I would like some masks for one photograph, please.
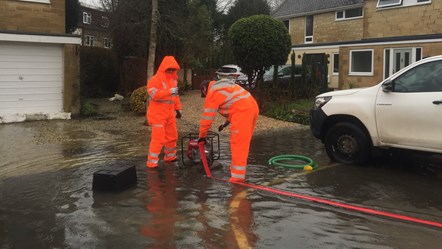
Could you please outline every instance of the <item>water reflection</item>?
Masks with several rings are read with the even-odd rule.
[[[439,248],[442,241],[439,230],[423,226],[370,216],[233,185],[205,177],[198,169],[181,165],[163,164],[157,170],[151,171],[144,166],[147,149],[148,135],[134,132],[112,131],[104,125],[102,129],[86,132],[75,125],[63,122],[49,122],[35,128],[31,123],[0,126],[0,248],[212,248]],[[390,168],[386,166],[360,167],[338,165],[327,167],[329,162],[321,144],[312,138],[307,128],[260,134],[252,139],[247,177],[249,182],[303,194],[356,204],[442,222],[442,198],[438,193],[442,183],[436,179],[397,168]],[[104,167],[121,164],[133,164],[137,166],[138,186],[117,193],[92,192],[92,174]],[[321,169],[308,173],[278,168],[267,165],[268,158],[283,154],[296,154],[307,155],[319,163]],[[216,177],[228,179],[230,158],[227,138],[222,138],[220,163],[225,166],[213,172]],[[41,143],[43,132],[58,133]]]
[[[230,209],[230,220],[231,230],[233,234],[233,239],[227,239],[230,241],[236,241],[236,245],[228,248],[255,248],[257,237],[254,233],[252,225],[254,224],[254,222],[251,204],[247,197],[247,190],[243,188],[234,186],[232,189],[232,196],[230,199],[229,207]]]
[[[177,208],[177,198],[175,190],[177,186],[177,179],[171,167],[166,167],[162,169],[147,169],[147,176],[146,181],[147,189],[149,194],[147,203],[145,207],[151,217],[148,223],[142,227],[140,231],[142,235],[150,238],[154,240],[149,246],[149,248],[176,248],[174,236],[174,228],[175,224],[179,219],[176,212]]]

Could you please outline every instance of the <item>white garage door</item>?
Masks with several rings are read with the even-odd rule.
[[[63,111],[63,58],[61,46],[18,43],[14,43],[0,42],[0,115],[5,114],[24,114],[47,113],[57,113]]]

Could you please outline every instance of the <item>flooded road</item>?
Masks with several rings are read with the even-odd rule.
[[[187,167],[181,163],[162,163],[157,170],[145,169],[145,163],[150,132],[147,127],[140,131],[111,126],[112,120],[101,120],[97,129],[85,129],[81,124],[86,121],[70,120],[0,125],[0,249],[19,248],[439,248],[442,243],[442,229],[429,226],[370,215],[248,188],[205,177],[197,166]],[[340,165],[329,162],[321,143],[312,137],[307,127],[299,127],[256,134],[252,141],[247,178],[249,183],[334,201],[346,203],[442,223],[442,182],[437,168],[431,171],[403,162],[398,166],[391,166],[387,159],[367,167]],[[93,173],[105,167],[116,167],[120,165],[136,165],[138,182],[136,186],[118,193],[92,192]],[[295,154],[309,156],[320,166],[316,171],[304,171],[274,167],[267,164],[271,157],[285,154]],[[221,136],[221,159],[215,163],[225,166],[212,172],[218,178],[227,179],[229,159],[228,138],[224,132]]]

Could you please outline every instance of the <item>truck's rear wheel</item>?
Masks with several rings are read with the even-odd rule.
[[[366,163],[369,159],[371,152],[371,145],[367,136],[361,128],[351,123],[337,123],[328,130],[324,141],[327,154],[333,160],[340,163],[349,164],[362,164]]]

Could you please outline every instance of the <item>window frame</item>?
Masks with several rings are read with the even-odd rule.
[[[339,57],[339,53],[332,53],[332,75],[339,75]],[[338,58],[338,70],[336,73],[334,69],[335,69],[335,56],[337,56]]]
[[[350,50],[349,57],[349,75],[354,76],[373,76],[374,74],[374,49],[357,49],[353,50]],[[353,54],[359,52],[367,52],[367,51],[371,52],[371,71],[369,72],[361,72],[353,71]]]
[[[364,17],[364,8],[362,7],[358,7],[360,8],[355,8],[343,10],[337,11],[335,13],[335,21],[341,21],[346,20],[359,19]],[[355,9],[359,9],[363,10],[361,12],[361,16],[351,17],[347,18],[346,15],[346,11],[349,10],[353,10]],[[342,13],[343,18],[338,18],[338,13]]]
[[[382,6],[381,2],[384,0],[378,0],[377,3],[376,8],[383,8],[395,6],[401,6],[403,4],[403,0],[396,0],[397,2],[398,3],[383,4]],[[387,1],[389,0],[385,0],[383,1]]]
[[[314,16],[312,15],[309,15],[305,16],[304,35],[304,43],[313,43],[314,24]],[[308,18],[311,17],[311,35],[307,35],[307,18]]]
[[[386,9],[397,8],[409,7],[423,5],[432,3],[432,0],[401,0],[401,4],[393,4],[381,6],[379,6],[379,1],[381,0],[378,0],[378,2],[376,6],[377,9],[380,10]]]
[[[90,12],[83,11],[83,24],[91,24],[92,20],[92,16]]]
[[[37,3],[50,4],[50,0],[20,0],[18,1],[25,2],[30,2]]]
[[[282,21],[284,25],[288,30],[288,31],[290,35],[290,19],[287,19]]]
[[[101,25],[102,27],[107,28],[109,27],[109,17],[105,16],[102,16]]]
[[[92,35],[85,35],[85,39],[84,43],[86,47],[87,46],[93,47],[94,45],[95,37]]]
[[[103,40],[103,44],[104,48],[111,48],[111,39],[107,37],[106,36]]]

